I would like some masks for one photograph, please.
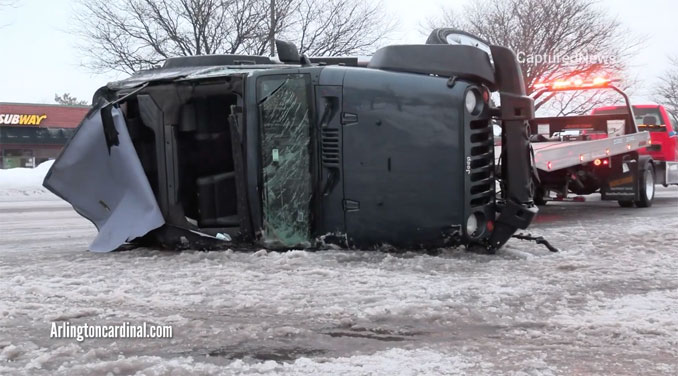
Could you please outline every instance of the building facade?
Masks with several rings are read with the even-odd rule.
[[[34,167],[47,160],[56,158],[72,135],[89,110],[89,106],[75,106],[40,104],[8,103],[0,103],[0,168],[29,167]]]

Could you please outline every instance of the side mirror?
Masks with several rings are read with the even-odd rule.
[[[299,64],[300,60],[300,56],[297,47],[293,43],[275,39],[275,42],[279,60],[284,63],[288,63]]]

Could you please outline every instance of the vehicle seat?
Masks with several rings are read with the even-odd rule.
[[[208,227],[235,226],[239,225],[239,219],[237,211],[237,199],[235,172],[228,172],[201,177],[197,179],[198,212],[199,213],[198,222],[200,227]]]
[[[643,117],[643,124],[653,126],[658,124],[657,118],[653,115],[647,115]]]

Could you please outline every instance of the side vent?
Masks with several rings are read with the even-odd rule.
[[[339,129],[323,128],[322,131],[322,162],[324,167],[333,168],[339,168],[340,164],[340,160],[339,139]]]
[[[470,122],[470,159],[471,157],[470,191],[471,195],[470,206],[475,207],[486,205],[492,202],[494,195],[494,179],[493,175],[494,163],[494,138],[491,121],[487,120],[474,120]]]

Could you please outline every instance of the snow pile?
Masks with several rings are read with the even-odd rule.
[[[0,188],[21,188],[25,187],[32,188],[41,187],[46,174],[52,166],[54,162],[52,159],[48,161],[44,162],[34,168],[22,168],[0,169]]]
[[[51,160],[42,163],[34,168],[22,168],[0,169],[0,200],[4,201],[21,200],[27,197],[34,197],[40,199],[57,199],[54,195],[41,185],[47,173],[55,161]]]

